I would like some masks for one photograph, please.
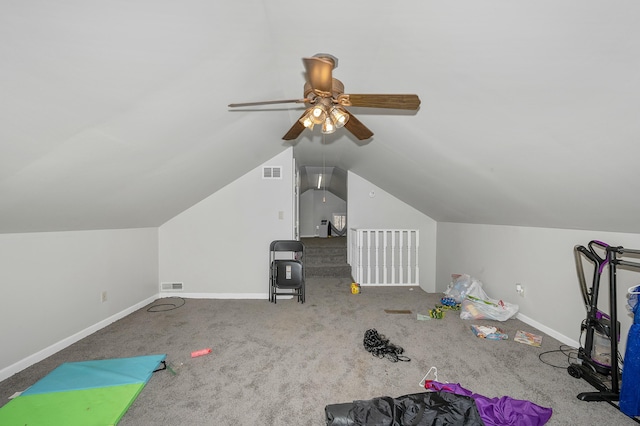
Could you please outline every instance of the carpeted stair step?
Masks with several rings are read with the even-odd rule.
[[[314,266],[305,265],[305,273],[307,278],[312,277],[324,277],[347,278],[351,278],[351,267],[347,264],[340,266],[332,265],[334,264],[325,265],[319,264],[321,265],[312,265]]]
[[[351,267],[347,263],[347,254],[346,237],[336,237],[334,238],[303,238],[302,240],[305,245],[304,263],[305,267],[305,273],[307,277],[351,277]]]
[[[314,257],[314,256],[331,255],[346,255],[346,247],[326,246],[317,246],[309,245],[305,244],[305,254]]]
[[[315,255],[310,255],[309,253],[305,253],[305,265],[309,266],[326,265],[340,265],[347,264],[346,253],[323,253]]]

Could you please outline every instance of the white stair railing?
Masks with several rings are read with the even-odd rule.
[[[418,251],[419,247],[419,231],[415,229],[349,229],[349,260],[354,280],[362,286],[385,285],[419,285]]]

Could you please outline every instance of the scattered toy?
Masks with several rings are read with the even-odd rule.
[[[429,314],[431,318],[438,319],[443,319],[445,316],[445,312],[441,309],[442,308],[437,306],[433,309],[429,310]]]
[[[213,351],[212,350],[211,348],[206,348],[200,350],[194,351],[191,353],[191,357],[193,358],[209,354]]]
[[[448,309],[459,310],[461,304],[457,302],[456,301],[453,297],[445,297],[441,298],[441,300],[442,305],[444,305],[445,309]]]
[[[482,338],[489,340],[508,340],[508,335],[504,333],[504,331],[496,327],[492,326],[472,325],[471,328],[474,333],[477,337]]]

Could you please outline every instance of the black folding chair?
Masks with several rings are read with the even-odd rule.
[[[270,302],[277,303],[277,295],[297,297],[298,302],[305,303],[305,272],[303,263],[304,249],[304,243],[294,240],[275,240],[270,245],[270,271],[269,296]],[[279,292],[280,289],[288,291],[286,292]]]

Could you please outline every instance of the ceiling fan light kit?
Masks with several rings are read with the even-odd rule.
[[[327,101],[321,101],[307,110],[299,120],[300,123],[306,128],[310,130],[317,124],[322,124],[322,134],[329,134],[334,133],[337,129],[342,127],[347,123],[349,116],[345,110],[339,107],[325,105]]]
[[[309,109],[310,118],[313,123],[316,124],[322,124],[325,120],[327,118],[327,114],[323,106],[324,105],[319,104]]]
[[[286,103],[303,103],[310,105],[284,136],[284,140],[294,140],[306,129],[312,130],[315,125],[321,125],[323,135],[333,133],[338,129],[344,127],[360,140],[368,139],[373,136],[372,132],[351,113],[344,108],[348,106],[412,110],[418,110],[420,103],[419,97],[414,94],[344,94],[344,84],[332,76],[332,70],[337,67],[338,59],[328,54],[317,54],[312,57],[303,59],[307,81],[304,86],[304,99],[267,101],[229,104],[229,108]]]
[[[331,117],[327,116],[327,117],[324,123],[323,122],[322,130],[321,130],[323,134],[330,134],[335,132],[336,128],[336,127],[333,122]]]
[[[330,112],[330,116],[331,116],[337,128],[340,128],[344,126],[347,122],[349,118],[349,116],[347,112],[343,108],[337,107],[333,107]]]

